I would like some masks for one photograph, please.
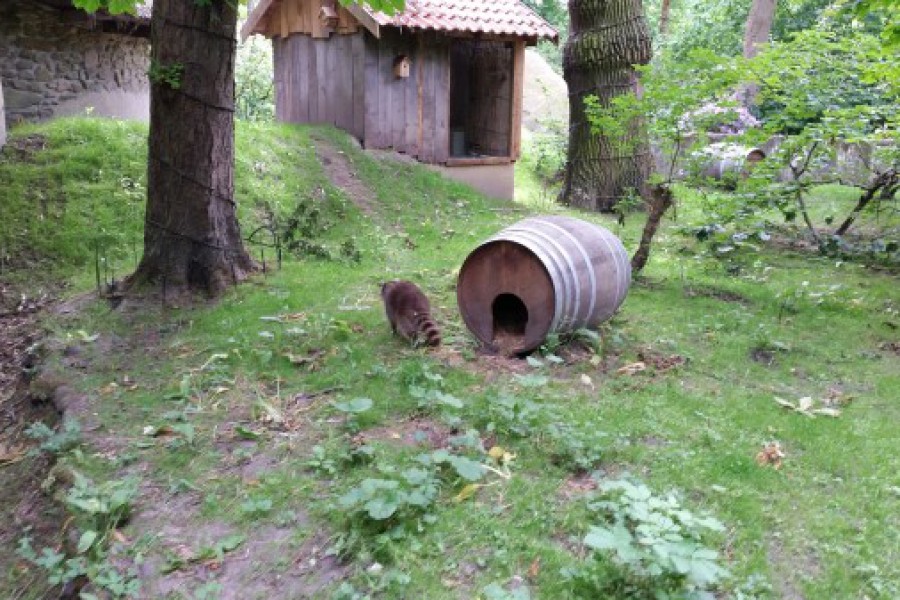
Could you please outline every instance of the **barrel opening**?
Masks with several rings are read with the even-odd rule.
[[[524,338],[529,317],[528,310],[525,304],[518,296],[508,293],[498,294],[492,303],[493,329],[493,343],[503,352],[513,352],[521,346]]]

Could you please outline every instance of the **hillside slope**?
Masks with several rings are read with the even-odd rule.
[[[0,598],[57,597],[56,578],[86,571],[96,588],[139,598],[332,598],[646,598],[708,586],[721,598],[896,598],[898,519],[898,436],[900,367],[895,278],[853,266],[765,248],[726,262],[709,255],[667,223],[645,278],[635,283],[618,316],[597,331],[551,337],[529,361],[491,356],[478,347],[457,314],[454,285],[460,263],[482,240],[533,211],[524,205],[490,201],[417,165],[372,157],[334,129],[245,124],[238,128],[237,196],[246,237],[273,214],[295,242],[279,267],[271,248],[253,243],[253,253],[268,269],[215,303],[172,301],[158,294],[127,298],[114,308],[88,294],[76,295],[47,317],[44,361],[29,391],[66,409],[67,430],[44,431],[42,456],[55,462],[51,477],[43,477],[43,460],[0,440],[3,546],[20,550],[0,554]],[[102,228],[124,237],[106,247],[118,276],[127,271],[140,227],[142,129],[126,124],[72,120],[16,132],[0,164],[1,199],[18,221],[4,220],[10,245],[35,251],[10,263],[51,268],[73,277],[76,290],[93,288],[93,251],[82,243]],[[445,342],[438,350],[417,349],[391,335],[380,301],[378,284],[389,278],[412,279],[428,293]],[[647,515],[647,530],[680,537],[675,545],[646,555],[623,526]],[[631,505],[598,503],[601,487],[630,481]],[[641,220],[630,217],[625,229],[596,215],[579,215],[615,229],[633,249]],[[36,497],[61,499],[59,521],[45,521]],[[610,539],[640,562],[618,560],[601,548]],[[627,510],[631,516],[617,527],[607,512]],[[48,493],[25,498],[23,480]]]

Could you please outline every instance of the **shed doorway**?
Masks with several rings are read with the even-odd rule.
[[[513,98],[514,58],[513,43],[481,40],[454,40],[451,45],[450,116],[450,143],[449,154],[452,159],[470,160],[474,163],[493,157],[510,158],[512,125]]]

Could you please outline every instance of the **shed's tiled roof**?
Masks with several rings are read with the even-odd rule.
[[[559,36],[552,26],[526,5],[519,0],[407,0],[405,11],[395,15],[388,15],[378,12],[371,13],[381,26],[391,26],[456,33],[476,33],[506,35],[556,40]]]

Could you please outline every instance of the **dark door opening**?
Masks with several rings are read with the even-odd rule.
[[[450,157],[457,158],[510,157],[511,148],[514,58],[513,43],[507,42],[472,40],[455,40],[451,46],[450,119]]]
[[[509,354],[517,351],[523,342],[529,317],[527,307],[517,295],[505,293],[497,296],[492,303],[493,329],[493,343],[499,351]]]

